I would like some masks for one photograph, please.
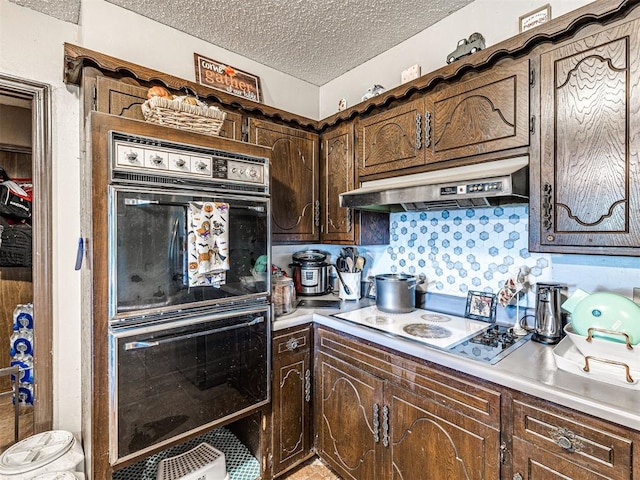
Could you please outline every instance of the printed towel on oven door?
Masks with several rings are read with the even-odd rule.
[[[209,286],[218,287],[226,282],[226,270],[229,270],[228,237],[229,204],[219,202],[190,202],[187,209],[188,233],[188,276],[189,286]]]

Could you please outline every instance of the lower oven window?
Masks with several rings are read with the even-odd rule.
[[[170,444],[190,434],[228,421],[266,403],[268,399],[269,311],[263,308],[249,312],[197,319],[192,322],[152,327],[148,326],[112,332],[112,361],[114,387],[112,391],[112,432],[117,432],[112,441],[112,463],[137,456],[161,446]]]

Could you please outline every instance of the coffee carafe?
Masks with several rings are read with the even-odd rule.
[[[562,290],[566,287],[562,284],[554,283],[536,283],[536,304],[535,327],[532,340],[545,344],[555,344],[559,342],[564,334],[563,329],[564,325],[563,316],[561,311],[562,297]]]

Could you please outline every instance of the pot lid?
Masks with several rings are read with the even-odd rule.
[[[306,250],[297,252],[292,255],[293,260],[299,262],[322,262],[327,258],[327,253],[319,250]]]
[[[376,280],[387,281],[393,282],[416,281],[416,277],[411,275],[403,274],[381,274],[375,276]]]
[[[20,474],[34,470],[50,463],[57,459],[69,451],[73,445],[74,441],[73,434],[67,431],[57,430],[53,430],[34,435],[23,440],[15,444],[6,450],[0,457],[0,473],[12,475],[13,474]]]

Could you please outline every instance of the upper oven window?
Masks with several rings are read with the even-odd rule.
[[[115,186],[110,188],[111,223],[110,227],[111,317],[115,319],[210,305],[222,305],[243,297],[266,296],[269,290],[269,275],[257,273],[254,269],[255,263],[270,265],[268,236],[269,200],[265,198],[196,192],[188,192]],[[194,267],[214,270],[213,280],[201,287],[193,279]],[[194,211],[198,214],[204,207],[215,205],[216,213],[194,224]]]

